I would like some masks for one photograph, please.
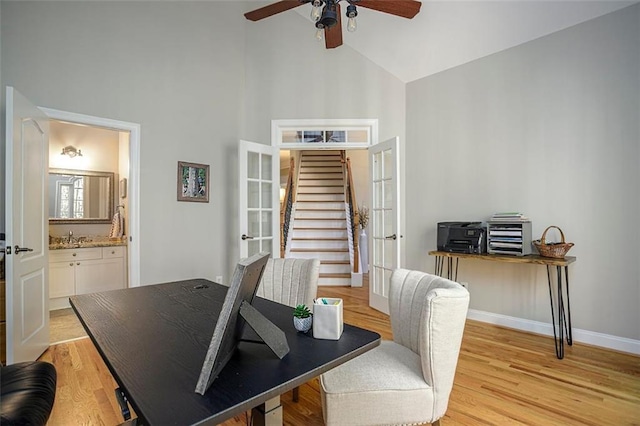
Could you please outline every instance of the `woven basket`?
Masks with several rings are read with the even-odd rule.
[[[533,241],[533,243],[539,252],[541,256],[545,257],[554,258],[564,258],[566,254],[574,245],[573,243],[566,243],[564,233],[559,227],[555,226],[550,226],[545,229],[542,235],[540,240]],[[552,228],[556,228],[560,233],[562,241],[554,243],[547,244],[545,239],[547,231]]]

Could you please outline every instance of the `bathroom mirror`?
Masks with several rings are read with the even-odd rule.
[[[53,223],[110,223],[114,212],[113,204],[114,184],[114,172],[99,172],[79,170],[49,169],[49,220]]]

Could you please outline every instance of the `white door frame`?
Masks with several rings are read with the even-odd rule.
[[[43,112],[51,119],[111,129],[116,131],[129,132],[130,137],[129,144],[129,167],[128,188],[129,210],[128,214],[129,222],[129,238],[127,250],[128,254],[128,287],[140,287],[140,166],[140,124],[98,117],[48,108],[40,107]]]

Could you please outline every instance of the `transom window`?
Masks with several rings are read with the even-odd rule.
[[[377,120],[365,119],[358,120],[272,120],[272,144],[288,149],[307,148],[312,144],[316,148],[360,148],[369,146],[377,142]]]

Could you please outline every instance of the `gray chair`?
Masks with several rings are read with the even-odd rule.
[[[300,304],[305,304],[309,309],[313,309],[313,302],[316,297],[319,276],[320,262],[318,259],[289,259],[279,258],[277,259],[269,259],[266,266],[258,289],[256,295],[288,306],[295,307]],[[293,401],[297,402],[299,398],[299,387],[293,388]]]
[[[380,346],[322,375],[320,381],[323,415],[327,425],[359,425],[439,423],[439,419],[445,414],[453,384],[469,303],[469,292],[459,284],[440,277],[420,272],[398,269],[391,274],[389,301],[393,341],[382,341]]]

